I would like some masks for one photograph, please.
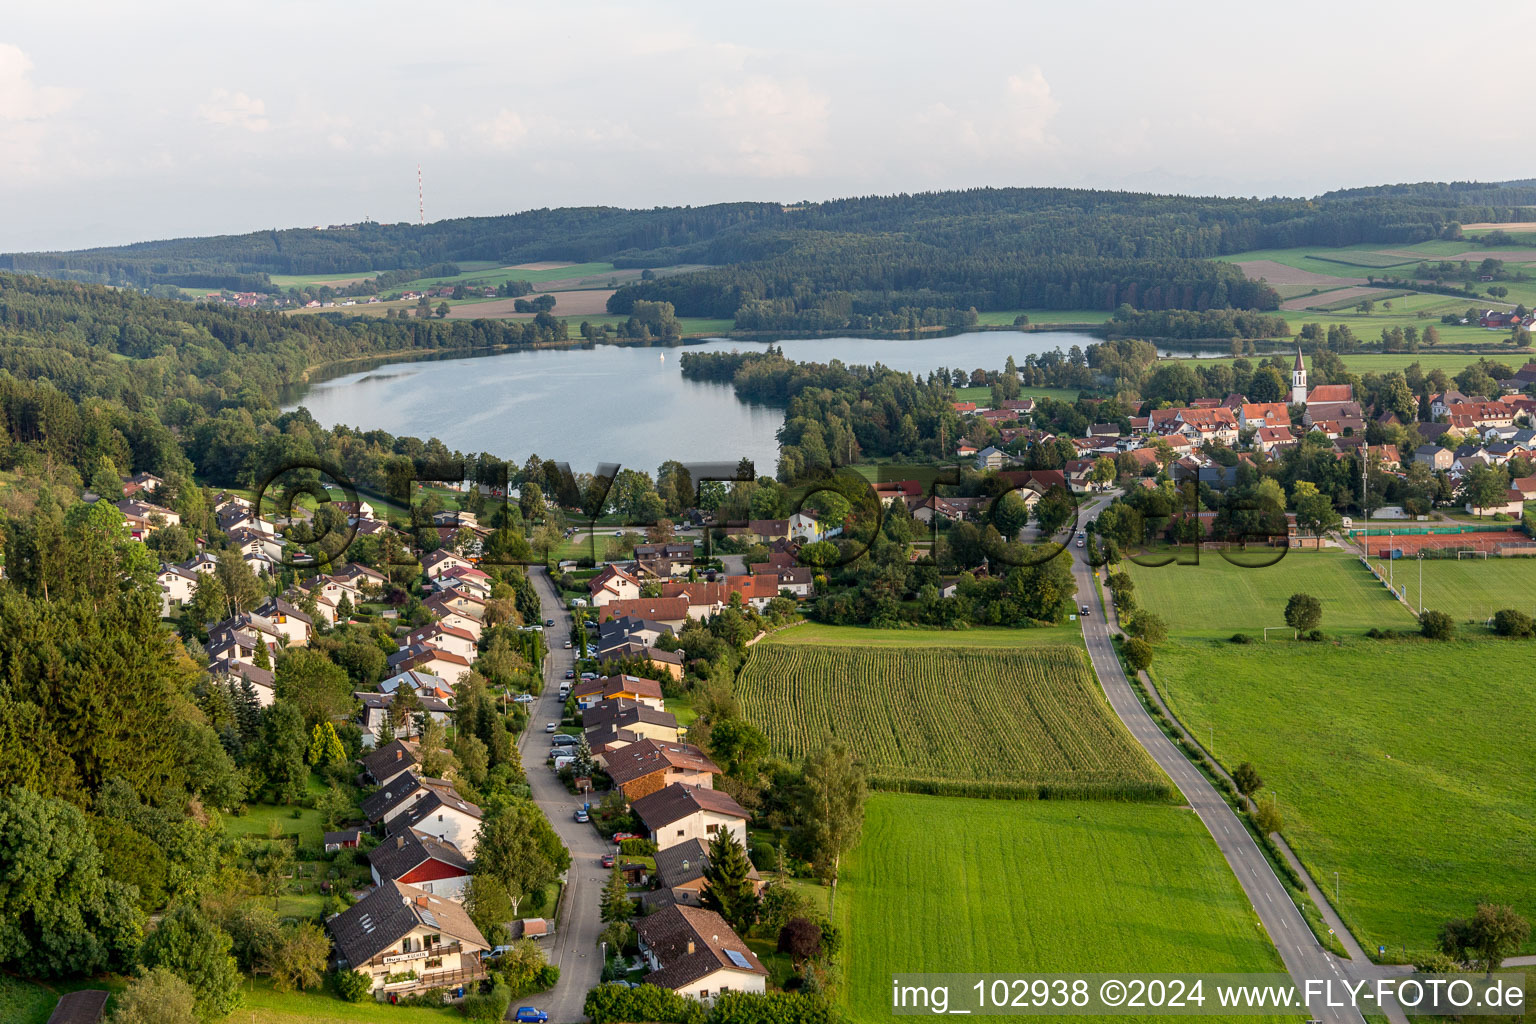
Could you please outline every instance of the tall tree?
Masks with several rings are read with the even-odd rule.
[[[231,953],[232,941],[229,935],[207,918],[201,910],[188,902],[177,905],[146,938],[139,958],[145,967],[164,967],[188,983],[195,994],[199,1018],[205,1021],[219,1020],[231,1013],[239,1004],[241,980],[237,963]]]
[[[745,935],[756,921],[759,910],[759,901],[750,874],[752,869],[743,846],[729,830],[721,829],[709,845],[708,863],[704,873],[706,885],[702,894],[702,902],[706,907],[719,913],[738,934]]]
[[[831,740],[818,752],[808,757],[804,766],[804,780],[799,809],[799,827],[813,854],[813,860],[822,877],[830,881],[829,903],[834,903],[841,857],[856,846],[862,833],[864,803],[867,796],[867,786],[864,773],[845,744],[838,740]]]

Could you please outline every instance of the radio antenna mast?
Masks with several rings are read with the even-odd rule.
[[[424,227],[424,195],[422,183],[422,173],[421,166],[418,162],[418,203],[419,225]]]

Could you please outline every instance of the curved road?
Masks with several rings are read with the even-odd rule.
[[[1088,605],[1091,613],[1081,619],[1083,636],[1095,672],[1108,701],[1127,729],[1168,775],[1203,822],[1232,869],[1298,988],[1308,979],[1333,980],[1336,989],[1342,981],[1379,976],[1375,966],[1338,960],[1321,946],[1257,844],[1230,806],[1185,755],[1169,740],[1143,706],[1124,673],[1105,620],[1092,567],[1086,561],[1086,549],[1073,548],[1073,571],[1080,603]],[[1354,1009],[1318,1007],[1310,1015],[1330,1024],[1359,1024],[1364,1018]],[[1084,504],[1078,522],[1093,518],[1111,499],[1102,496]],[[1405,1020],[1399,1015],[1391,1015],[1396,1022]]]
[[[561,647],[573,624],[544,568],[534,567],[529,572],[540,598],[542,620],[554,619],[555,625],[545,630],[551,648],[544,665],[544,692],[530,708],[530,724],[518,744],[533,797],[571,853],[572,861],[561,902],[555,934],[546,947],[547,958],[561,969],[560,979],[555,988],[546,995],[512,1001],[508,1019],[519,1005],[533,1005],[547,1013],[554,1024],[584,1021],[583,1005],[588,990],[599,984],[602,964],[598,943],[602,928],[599,911],[601,890],[607,879],[599,858],[611,850],[592,826],[574,822],[574,813],[583,801],[569,793],[547,766],[548,735],[543,731],[547,722],[560,720],[564,711],[557,692],[566,670],[574,667],[574,652]]]

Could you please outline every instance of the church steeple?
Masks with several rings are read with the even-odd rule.
[[[1306,370],[1301,351],[1298,345],[1296,357],[1292,374],[1292,383],[1290,400],[1291,404],[1305,404],[1308,390]]]

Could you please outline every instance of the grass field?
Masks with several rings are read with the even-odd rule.
[[[1072,324],[1096,324],[1106,322],[1113,313],[1103,310],[1025,310],[990,311],[978,313],[978,326],[1005,326],[1013,324],[1018,315],[1023,314],[1028,316],[1029,325]]]
[[[778,753],[795,760],[817,749],[828,736],[844,740],[876,780],[1040,786],[1131,797],[1161,796],[1166,779],[1111,713],[1081,651],[1070,647],[1041,647],[1015,652],[801,646],[757,645],[737,678],[737,691],[747,717],[763,729]]]
[[[1173,711],[1202,741],[1214,725],[1214,753],[1229,768],[1247,760],[1257,767],[1285,818],[1284,832],[1320,886],[1332,894],[1338,871],[1341,914],[1366,949],[1387,944],[1391,956],[1432,947],[1437,929],[1447,919],[1469,915],[1479,901],[1509,902],[1528,916],[1536,906],[1536,838],[1531,799],[1536,777],[1529,739],[1536,730],[1536,703],[1531,700],[1532,643],[1485,638],[1442,643],[1413,639],[1386,641],[1346,638],[1341,645],[1286,641],[1242,646],[1219,640],[1179,639],[1164,644],[1151,671]]]
[[[1053,627],[1018,629],[996,627],[976,627],[958,630],[918,629],[882,629],[860,626],[844,626],[808,622],[773,633],[760,643],[775,645],[793,645],[814,644],[876,648],[967,648],[1004,649],[1045,645],[1082,646],[1081,633],[1075,622]]]
[[[892,974],[919,972],[1279,971],[1280,962],[1227,865],[1199,820],[1188,809],[1165,806],[1073,801],[1007,802],[875,793],[868,801],[862,844],[845,859],[838,891],[837,915],[848,936],[841,998],[855,1022],[889,1021]]]
[[[273,989],[268,979],[263,978],[245,985],[243,1004],[229,1020],[234,1024],[253,1021],[257,1024],[397,1024],[418,1024],[464,1019],[455,1007],[436,1008],[391,1006],[369,1000],[359,1004],[348,1003],[325,991],[279,993]]]
[[[1075,402],[1079,393],[1076,389],[1033,387],[1021,387],[1019,397],[1050,398],[1069,403]],[[955,389],[957,400],[991,404],[991,387],[964,387]]]
[[[589,262],[545,269],[521,269],[510,266],[496,266],[468,271],[454,277],[432,277],[417,279],[400,286],[398,290],[419,290],[424,287],[459,284],[480,286],[497,285],[509,280],[524,280],[536,285],[544,282],[611,274],[615,272],[614,264],[606,262]],[[638,271],[631,272],[626,276],[638,276]]]
[[[1482,357],[1508,364],[1517,369],[1533,356],[1529,353],[1524,353],[1512,348],[1504,348],[1475,353],[1435,351],[1421,351],[1417,353],[1359,353],[1341,356],[1348,370],[1358,373],[1383,373],[1395,370],[1404,370],[1416,361],[1424,372],[1438,368],[1453,376]],[[1233,362],[1231,357],[1202,357],[1190,359],[1191,364],[1202,365]],[[1256,354],[1242,357],[1255,364],[1275,354],[1287,354],[1274,349],[1265,349]],[[1312,322],[1320,322],[1318,316],[1307,318]],[[1488,332],[1481,332],[1483,340],[1487,340]],[[1293,348],[1287,358],[1294,358]],[[1331,317],[1326,322],[1335,322]]]
[[[1323,632],[1362,632],[1371,628],[1412,628],[1413,616],[1361,567],[1357,558],[1342,551],[1291,552],[1271,567],[1246,568],[1229,563],[1215,550],[1201,550],[1199,565],[1170,564],[1156,569],[1122,562],[1135,583],[1137,604],[1162,616],[1174,634],[1226,637],[1239,630],[1256,634],[1266,626],[1285,626],[1284,608],[1292,593],[1309,592],[1323,603]]]
[[[0,975],[0,1020],[12,1024],[46,1024],[58,999],[58,995],[43,988],[38,984]]]
[[[1460,621],[1482,622],[1499,609],[1515,608],[1529,615],[1536,614],[1536,559],[1491,557],[1454,560],[1425,560],[1422,565],[1423,607],[1447,612]],[[1420,566],[1417,559],[1399,559],[1393,568],[1395,583],[1416,608],[1420,603]],[[1386,574],[1387,566],[1385,560],[1373,559]]]

